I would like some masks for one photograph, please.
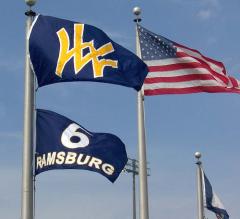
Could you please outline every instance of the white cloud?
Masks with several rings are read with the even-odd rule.
[[[220,5],[220,4],[219,0],[202,0],[204,4],[215,7],[219,7]]]
[[[203,9],[205,10],[200,10],[197,15],[200,19],[205,20],[209,19],[212,15],[214,13],[209,9]]]
[[[179,4],[187,4],[191,7],[197,8],[197,12],[195,14],[197,18],[203,21],[206,21],[212,18],[218,14],[220,14],[219,13],[221,9],[221,5],[220,0],[201,0],[196,2],[196,0],[184,0],[186,1],[178,0],[170,0],[172,1]]]
[[[208,20],[212,18],[218,14],[220,9],[221,9],[221,6],[219,0],[202,0],[201,3],[200,7],[202,8],[198,10],[197,16],[198,18],[204,21]]]

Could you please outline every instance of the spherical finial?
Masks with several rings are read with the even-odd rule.
[[[134,7],[133,9],[133,13],[137,16],[139,16],[141,13],[141,8],[139,7]]]
[[[30,7],[34,6],[35,5],[37,0],[25,0],[25,3]]]
[[[198,159],[202,158],[201,157],[201,153],[200,152],[196,152],[195,154],[195,158]]]

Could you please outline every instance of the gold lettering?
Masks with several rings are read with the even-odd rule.
[[[115,60],[101,58],[108,54],[114,52],[114,48],[110,42],[97,49],[94,46],[94,41],[87,42],[83,42],[84,24],[74,24],[74,47],[70,50],[70,43],[69,36],[65,29],[65,28],[60,29],[57,33],[59,39],[60,45],[59,55],[56,70],[56,74],[61,78],[65,66],[73,56],[75,74],[78,74],[82,70],[84,66],[90,62],[92,63],[94,78],[103,77],[103,73],[105,66],[109,66],[113,68],[117,68],[119,63]],[[89,50],[88,54],[83,55],[84,48]]]

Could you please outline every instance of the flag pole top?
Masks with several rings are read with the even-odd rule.
[[[35,5],[37,1],[38,0],[25,0],[25,2],[27,5],[28,7],[29,5],[29,10],[26,12],[25,13],[26,16],[34,16],[37,14],[35,12],[31,10],[31,7]]]
[[[199,160],[201,157],[202,156],[200,152],[196,152],[195,154],[195,158]]]
[[[30,7],[34,6],[35,5],[37,0],[25,0],[25,3]]]
[[[139,23],[137,22],[141,22],[142,19],[140,17],[141,12],[141,8],[137,6],[133,8],[133,13],[136,17],[134,20],[134,22]]]
[[[196,164],[201,165],[201,161],[200,160],[201,156],[202,156],[200,152],[195,152],[195,157],[197,160]]]

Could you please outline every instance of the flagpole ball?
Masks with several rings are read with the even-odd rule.
[[[133,9],[133,13],[137,16],[139,16],[141,13],[141,8],[139,7],[134,7]]]
[[[25,3],[30,7],[34,6],[35,5],[37,0],[25,0]]]
[[[196,152],[195,154],[195,158],[199,160],[201,157],[202,156],[200,152]]]
[[[141,12],[141,8],[136,6],[136,7],[133,8],[133,13],[136,17],[136,19],[134,19],[134,22],[140,22],[141,20],[140,16]]]

